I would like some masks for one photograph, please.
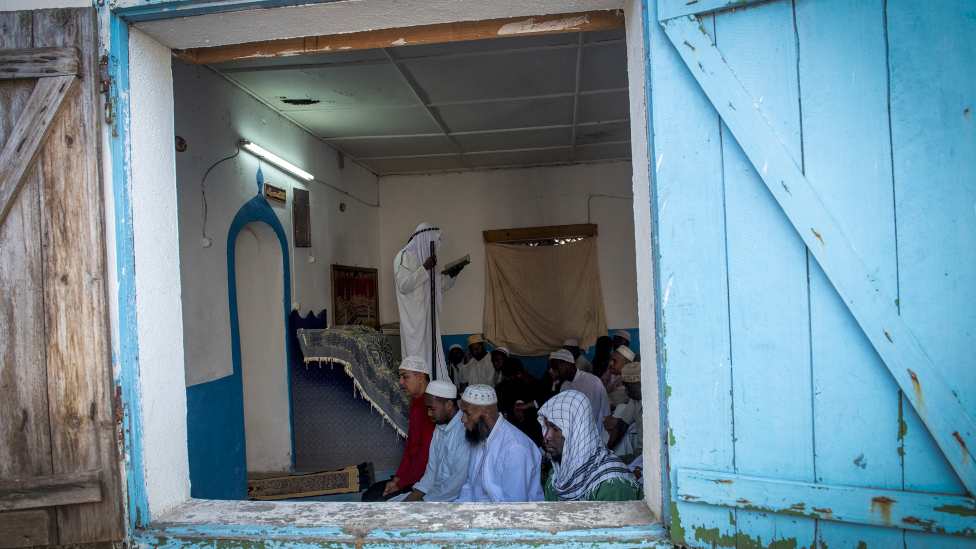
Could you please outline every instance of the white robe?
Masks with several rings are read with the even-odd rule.
[[[581,371],[577,371],[573,380],[564,382],[560,388],[560,392],[575,390],[584,394],[590,400],[592,416],[596,425],[602,426],[604,418],[611,414],[610,404],[606,390],[601,380],[594,375]]]
[[[540,478],[541,452],[527,436],[499,415],[487,441],[480,444],[473,449],[470,458],[468,480],[462,488],[457,502],[530,502],[543,501],[544,497]]]
[[[400,321],[400,329],[402,357],[418,356],[430,361],[432,355],[431,348],[431,331],[429,294],[424,286],[430,284],[428,273],[418,259],[408,251],[400,250],[394,261],[394,270]],[[436,342],[437,362],[436,379],[449,381],[441,338],[440,313],[436,319]],[[441,274],[442,292],[447,290],[453,286],[455,279]]]
[[[470,385],[482,384],[494,386],[495,371],[491,359],[490,353],[486,353],[484,357],[479,360],[473,357],[469,361],[467,365],[467,373],[466,377],[467,381]]]
[[[424,476],[414,485],[414,489],[426,493],[422,501],[433,502],[448,502],[456,499],[467,480],[470,456],[472,448],[465,438],[465,426],[461,420],[462,412],[458,411],[448,424],[436,426],[431,442],[427,466]]]

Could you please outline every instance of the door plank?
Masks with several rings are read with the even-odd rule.
[[[0,296],[0,381],[0,478],[9,478],[52,474],[50,447],[44,347],[43,305],[40,238],[41,226],[37,175],[34,169],[27,174],[23,188],[11,209],[5,222],[0,223]],[[6,142],[31,96],[35,82],[31,80],[2,80],[0,84],[0,147]],[[27,48],[32,46],[32,12],[0,12],[0,49]]]
[[[41,146],[47,138],[52,128],[52,121],[56,121],[64,104],[64,100],[73,90],[77,80],[76,76],[57,76],[39,79],[26,107],[8,139],[0,156],[0,224],[4,221],[24,181],[25,174],[36,159]]]
[[[96,13],[93,8],[36,10],[33,29],[34,47],[77,47],[81,53],[82,85],[70,98],[37,161],[42,177],[44,239],[43,258],[46,349],[54,474],[101,471],[103,498],[100,502],[57,507],[60,545],[121,539],[121,512],[115,427],[110,401],[111,374],[106,283],[102,185],[98,167],[100,134],[98,124]]]
[[[716,12],[722,10],[727,10],[734,11],[738,8],[765,0],[659,0],[658,5],[657,16],[659,21],[664,21],[684,16]]]
[[[950,495],[800,482],[681,468],[678,472],[677,494],[680,500],[694,503],[748,509],[763,513],[774,513],[798,517],[810,517],[830,521],[839,521],[929,532],[938,532],[970,536],[976,534],[976,499]],[[901,538],[893,538],[899,545]]]
[[[188,65],[210,64],[238,60],[308,54],[331,51],[346,51],[495,38],[502,36],[518,36],[617,29],[624,27],[623,13],[619,10],[603,10],[586,12],[461,22],[417,26],[320,36],[311,36],[277,40],[272,40],[173,51],[179,60]]]
[[[30,477],[28,478],[0,480],[0,510],[14,510],[52,506],[96,502],[102,500],[100,472],[92,472]]]
[[[0,49],[0,79],[39,78],[45,77],[79,75],[79,53],[77,48],[48,48]]]
[[[806,249],[746,156],[724,123],[721,127],[722,138],[728,257],[729,299],[735,438],[735,472],[814,481],[814,471],[809,334],[809,312]],[[796,59],[797,54],[791,2],[770,2],[713,14],[715,26],[713,40],[724,53],[750,94],[765,98],[764,107],[771,125],[775,125],[789,155],[798,162],[802,159]],[[815,521],[740,510],[736,514],[738,547],[748,546],[751,541],[812,544],[816,535]]]
[[[57,538],[54,519],[50,510],[31,510],[0,513],[0,549],[17,549],[29,547],[53,545],[57,544]]]
[[[803,131],[804,173],[887,294],[898,296],[894,211],[888,126],[887,79],[883,0],[816,0],[795,2]],[[816,483],[902,490],[901,438],[899,434],[900,389],[815,260],[810,261],[810,296]],[[853,538],[872,547],[901,547],[904,532],[890,528],[826,521],[818,523],[818,539],[828,547],[848,546]]]
[[[667,453],[670,463],[689,467],[734,472],[731,358],[729,328],[722,151],[718,116],[661,29],[656,25],[649,27],[650,57],[649,86],[653,90],[652,115],[655,148],[652,166],[657,192],[656,215],[659,235],[682,235],[678,238],[660,238],[660,285],[662,326],[664,331],[664,370],[668,428]],[[735,547],[735,520],[726,509],[692,505],[672,498],[670,504],[672,540],[677,544],[693,543],[696,529],[718,531],[717,547]],[[702,452],[698,444],[707,439],[710,451]],[[712,30],[711,16],[705,16],[702,24]],[[676,467],[669,472],[671,485],[675,482]]]
[[[664,24],[666,33],[714,105],[813,255],[847,305],[863,330],[971,494],[976,490],[976,461],[968,448],[976,448],[976,427],[899,314],[893,298],[886,295],[794,161],[760,109],[758,101],[752,99],[694,18],[676,18]]]

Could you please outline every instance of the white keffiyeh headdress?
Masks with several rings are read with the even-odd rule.
[[[438,253],[441,245],[442,231],[438,228],[429,223],[425,222],[418,226],[415,232],[401,252],[405,251],[411,253],[422,265],[430,256],[430,243],[433,242],[435,246],[434,255]],[[435,267],[434,274],[436,296],[435,303],[438,311],[442,310],[442,282],[439,273],[439,267]],[[430,294],[430,283],[424,285],[426,295],[429,300]],[[399,265],[394,265],[394,273],[399,267]]]
[[[559,427],[565,439],[560,463],[553,461],[553,490],[561,501],[582,501],[603,482],[614,479],[636,485],[636,479],[622,460],[610,451],[603,442],[596,424],[592,417],[589,399],[579,391],[569,390],[560,393],[548,400],[538,412],[538,419],[545,433],[547,420]]]

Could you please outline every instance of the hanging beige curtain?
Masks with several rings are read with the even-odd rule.
[[[526,356],[546,354],[562,347],[564,339],[578,339],[583,348],[594,345],[598,337],[607,334],[607,328],[595,238],[591,237],[576,242],[547,246],[532,246],[496,243],[486,243],[486,281],[483,325],[486,339],[494,346],[505,346],[514,354]]]

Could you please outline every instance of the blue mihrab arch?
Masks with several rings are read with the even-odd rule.
[[[227,239],[227,281],[233,369],[233,374],[211,382],[187,387],[188,447],[192,498],[247,500],[247,481],[240,332],[236,282],[236,241],[241,230],[250,222],[263,222],[273,229],[280,243],[283,263],[283,314],[285,330],[286,369],[290,363],[290,347],[287,343],[288,316],[291,311],[291,299],[289,279],[290,267],[287,236],[276,214],[263,196],[263,174],[259,165],[257,173],[257,195],[241,207],[231,224]],[[291,409],[291,383],[288,375],[289,421],[291,433],[291,468],[295,468],[293,419]]]

